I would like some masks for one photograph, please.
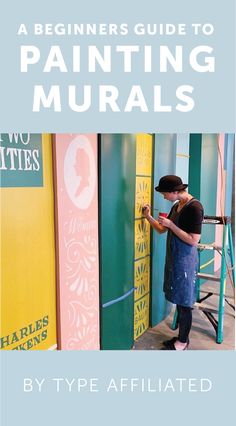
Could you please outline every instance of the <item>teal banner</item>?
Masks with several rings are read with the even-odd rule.
[[[0,134],[0,177],[1,187],[39,187],[43,186],[43,173],[42,150],[42,138],[41,134],[17,133],[9,133],[7,134]]]

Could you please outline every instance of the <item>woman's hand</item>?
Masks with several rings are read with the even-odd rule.
[[[160,224],[166,228],[171,228],[173,222],[169,219],[163,216],[158,216],[158,220],[159,224]]]
[[[150,212],[151,208],[149,204],[144,204],[142,208],[142,214],[145,219],[150,223],[151,227],[157,231],[157,232],[161,234],[167,231],[167,229],[160,224],[159,223],[158,221],[151,216]]]
[[[150,206],[149,204],[144,204],[146,205],[143,205],[142,210],[142,214],[144,217],[148,217],[146,216],[150,215]]]

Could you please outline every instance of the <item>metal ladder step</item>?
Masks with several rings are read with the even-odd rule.
[[[221,276],[211,275],[213,274],[208,274],[198,273],[197,276],[199,279],[206,279],[212,281],[217,281],[219,282],[221,278],[219,277]]]
[[[221,246],[217,246],[215,243],[211,244],[209,244],[199,243],[197,246],[198,249],[203,250],[215,250],[222,251],[222,247]]]
[[[218,310],[211,307],[212,306],[206,305],[202,303],[195,302],[194,306],[193,304],[194,308],[196,308],[200,310],[205,310],[205,311],[213,313],[218,314]]]
[[[213,295],[220,296],[220,293],[218,292],[208,291],[200,289],[200,292],[204,294],[208,294],[211,293]],[[234,301],[235,297],[236,296],[232,295],[224,294],[224,297],[228,299],[233,299]]]
[[[206,305],[202,303],[194,302],[196,303],[192,306],[195,308],[201,311],[210,312],[210,313],[219,314],[219,311],[216,309],[215,309],[208,305]],[[232,316],[234,319],[234,314],[230,312],[226,312],[225,310],[224,314],[227,315]]]

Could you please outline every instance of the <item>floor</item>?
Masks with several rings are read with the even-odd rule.
[[[187,350],[235,350],[235,310],[226,301],[234,305],[234,299],[226,297],[224,320],[224,335],[223,342],[220,344],[216,343],[216,334],[212,325],[205,315],[201,310],[194,308],[193,313],[193,319],[192,328],[190,334],[190,344]],[[163,321],[156,326],[147,330],[140,338],[136,340],[132,350],[158,350],[162,348],[162,341],[163,341],[177,335],[177,331],[172,330],[171,325],[174,311],[174,307],[171,314]],[[217,309],[218,301],[219,299],[217,295],[213,295],[205,301],[203,303],[208,306]],[[216,289],[217,283],[209,282],[201,287],[206,291],[217,291]],[[227,282],[226,295],[233,297],[234,295],[234,291],[230,282]],[[217,320],[217,315],[214,316]]]

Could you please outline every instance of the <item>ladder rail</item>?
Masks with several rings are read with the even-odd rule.
[[[217,337],[217,342],[220,343],[223,341],[223,334],[224,312],[225,293],[226,281],[227,269],[226,258],[226,244],[227,230],[228,232],[227,226],[224,226],[223,233],[222,254],[221,268],[220,281],[220,285],[219,306],[218,320]]]
[[[229,248],[231,263],[232,270],[233,282],[235,288],[235,265],[234,250],[232,234],[232,230],[230,225],[228,225],[228,234],[229,244]]]

